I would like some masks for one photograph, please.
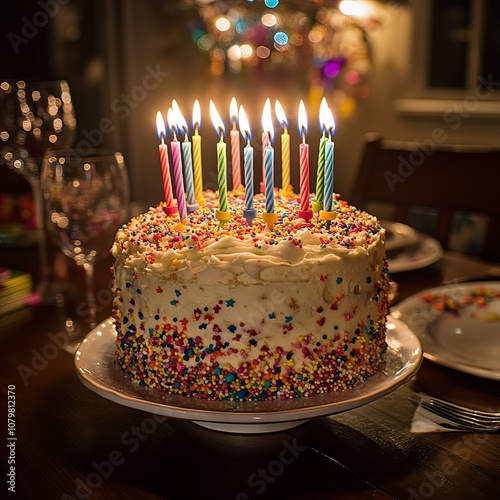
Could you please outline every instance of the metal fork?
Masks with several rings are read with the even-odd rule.
[[[488,412],[469,408],[423,394],[419,394],[415,400],[420,403],[421,407],[432,413],[471,430],[487,432],[491,432],[500,430],[500,412]]]

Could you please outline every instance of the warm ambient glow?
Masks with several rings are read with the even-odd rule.
[[[361,0],[342,0],[339,5],[339,9],[344,15],[356,17],[367,17],[370,13],[370,6],[365,2]]]

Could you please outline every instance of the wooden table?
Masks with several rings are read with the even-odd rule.
[[[409,430],[416,404],[410,400],[415,391],[423,390],[455,400],[500,410],[500,382],[475,377],[424,361],[417,375],[408,383],[382,398],[354,410],[331,416],[316,418],[287,431],[264,434],[230,434],[205,429],[189,421],[160,417],[112,402],[87,389],[77,377],[72,355],[57,347],[55,337],[68,313],[49,305],[23,311],[18,324],[1,331],[2,345],[0,367],[3,431],[15,469],[15,489],[18,498],[91,499],[311,499],[390,498],[413,499],[494,499],[500,495],[500,434],[448,433],[414,434]],[[441,261],[425,269],[394,275],[399,287],[397,301],[423,288],[443,283],[489,278],[492,265],[447,252]],[[99,317],[103,319],[110,315],[109,260],[98,264],[98,289],[101,293]],[[0,251],[1,265],[26,265],[37,261],[29,248],[21,251]],[[15,396],[15,441],[7,441],[7,417],[8,387]],[[71,281],[80,285],[73,304],[80,305],[83,279],[79,269],[70,269]],[[10,466],[5,457],[2,462],[3,492],[10,486],[5,480]]]

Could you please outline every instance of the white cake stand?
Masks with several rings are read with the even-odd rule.
[[[105,398],[122,405],[173,418],[189,420],[203,427],[218,431],[233,433],[265,433],[286,430],[297,426],[313,418],[330,415],[353,409],[371,402],[388,394],[407,382],[418,369],[422,361],[422,349],[418,338],[404,323],[389,316],[388,320],[387,341],[389,346],[385,366],[366,381],[353,389],[293,399],[252,402],[208,401],[198,398],[167,394],[162,391],[140,386],[129,379],[114,362],[116,333],[111,317],[90,332],[79,347],[75,355],[75,365],[80,379],[85,386]]]

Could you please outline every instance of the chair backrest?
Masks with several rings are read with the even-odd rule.
[[[430,139],[420,142],[411,142],[387,140],[376,134],[367,134],[361,162],[351,197],[352,204],[368,211],[374,203],[390,204],[393,208],[392,216],[395,221],[408,223],[410,212],[416,208],[434,209],[436,216],[435,224],[430,233],[448,250],[455,216],[461,213],[482,214],[485,218],[485,235],[478,257],[493,261],[500,261],[500,148],[485,146],[453,146],[438,144]]]

